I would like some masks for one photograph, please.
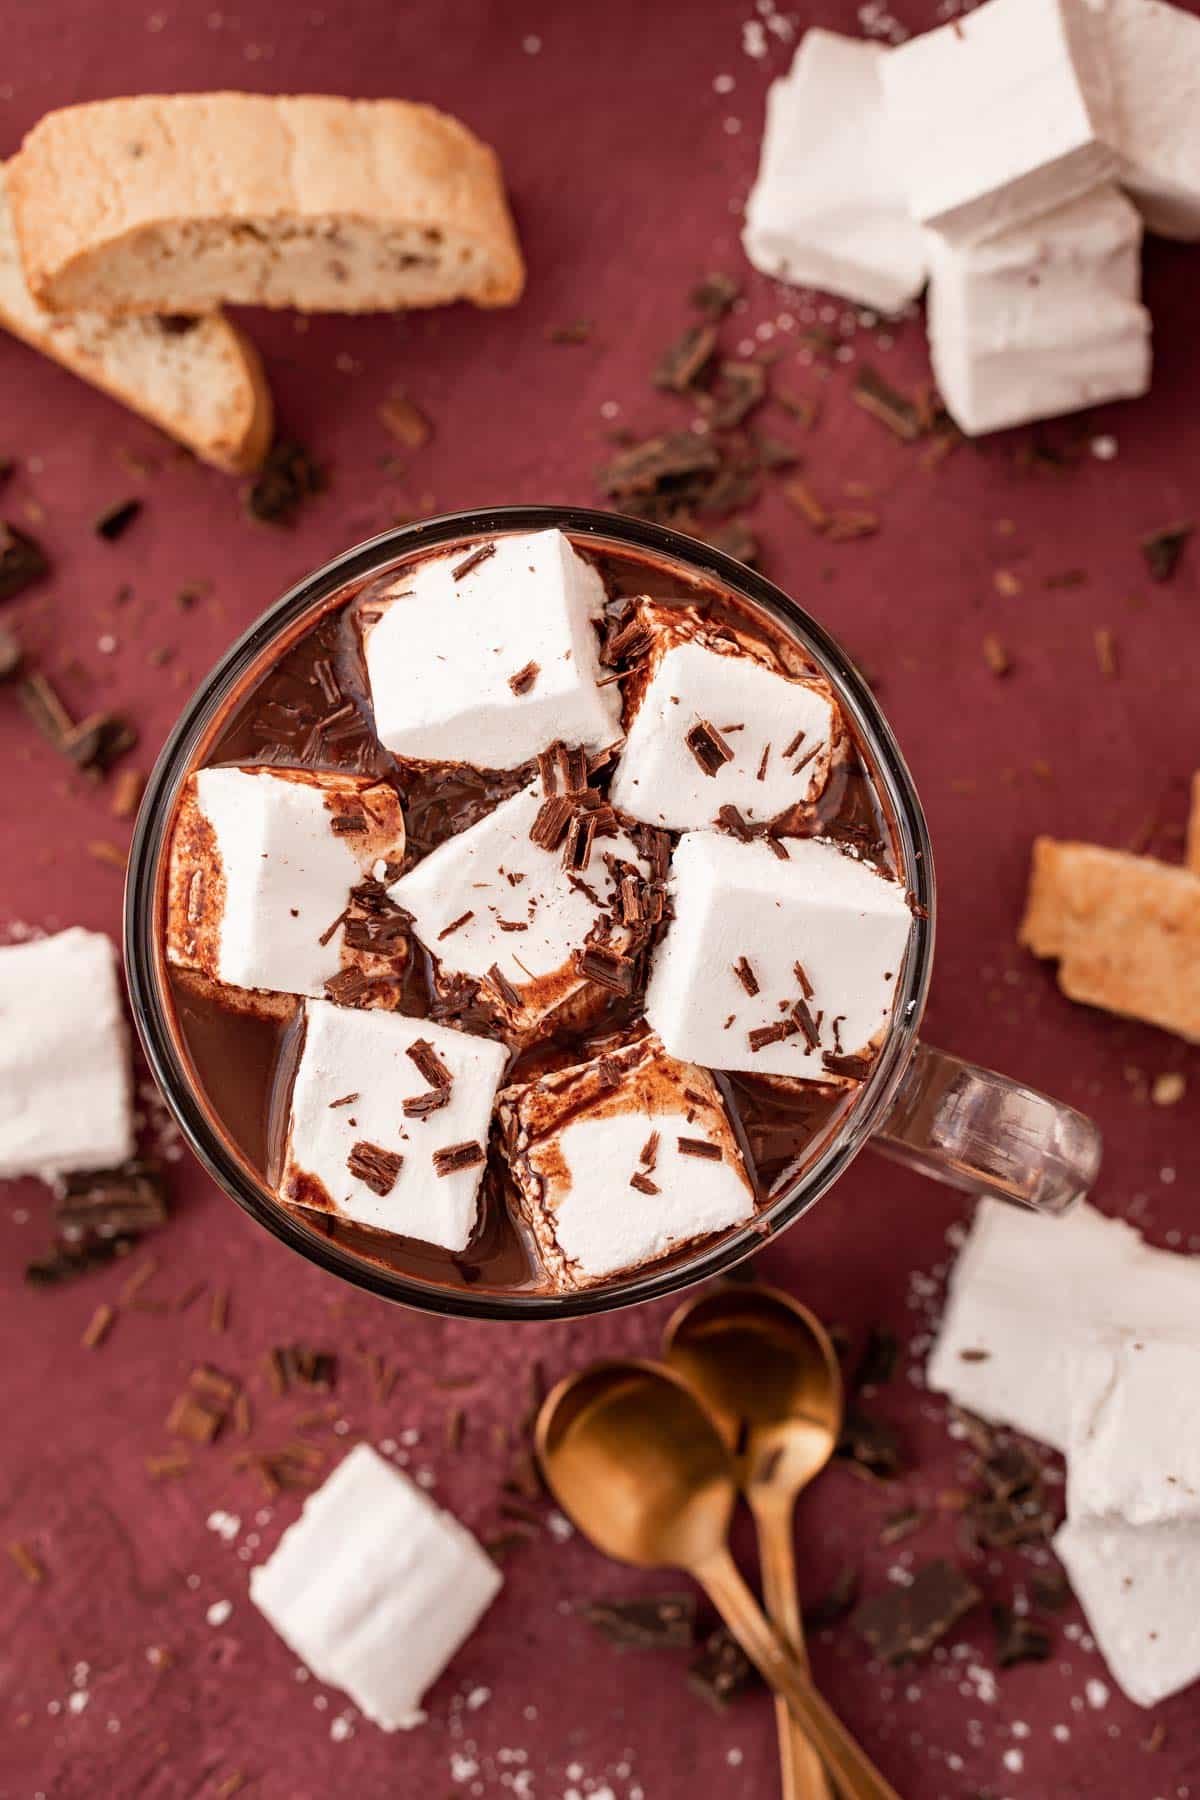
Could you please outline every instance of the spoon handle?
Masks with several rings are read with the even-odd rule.
[[[708,1559],[690,1567],[741,1646],[772,1688],[784,1697],[792,1714],[801,1724],[847,1800],[900,1800],[898,1796],[812,1685],[810,1679],[769,1624],[737,1570],[729,1553],[724,1547]]]
[[[806,1674],[808,1669],[797,1590],[790,1497],[782,1504],[772,1504],[766,1496],[750,1489],[747,1494],[757,1530],[765,1607],[769,1619]],[[777,1693],[775,1702],[783,1800],[833,1800],[833,1792],[822,1764],[805,1730],[793,1715],[785,1698]]]

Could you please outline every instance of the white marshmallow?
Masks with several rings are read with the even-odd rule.
[[[1140,301],[1140,221],[1135,210],[1114,187],[1102,187],[1046,216],[977,245],[956,245],[932,233],[928,324],[932,363],[942,398],[960,430],[973,435],[1145,392],[1150,381],[1150,318]]]
[[[1067,1384],[1069,1406],[1068,1467],[1068,1512],[1073,1521],[1092,1518],[1132,1525],[1190,1522],[1200,1525],[1200,1340],[1178,1341],[1142,1333],[1124,1333],[1081,1345],[1068,1359]]]
[[[674,644],[661,656],[637,708],[611,785],[612,804],[636,818],[673,829],[703,829],[714,824],[720,806],[732,803],[750,822],[765,822],[797,804],[815,799],[827,782],[838,713],[824,683],[789,680],[744,654],[723,654],[694,641]],[[687,733],[702,720],[718,728],[733,755],[714,775],[708,775],[687,744]],[[802,732],[802,741],[789,758],[783,754]],[[766,752],[764,779],[756,778]]]
[[[1200,1529],[1194,1526],[1166,1525],[1142,1528],[1072,1520],[1062,1526],[1052,1542],[1087,1617],[1088,1625],[1115,1680],[1130,1699],[1141,1706],[1150,1707],[1200,1678]]]
[[[502,1586],[501,1574],[468,1530],[366,1444],[357,1444],[306,1503],[297,1521],[285,1531],[271,1557],[250,1571],[250,1598],[287,1645],[320,1679],[344,1690],[364,1715],[386,1731],[411,1728],[423,1722],[422,1698],[466,1640]]]
[[[76,927],[50,937],[0,948],[0,1179],[34,1174],[47,1180],[72,1171],[109,1169],[129,1159],[135,1147],[129,1046],[113,944],[105,935]]]
[[[850,39],[821,29],[806,31],[787,78],[774,82],[768,92],[766,122],[757,178],[748,202],[743,244],[750,262],[762,272],[796,284],[814,286],[887,313],[896,313],[919,294],[927,275],[924,233],[911,217],[887,137],[879,64],[892,52],[876,43]]]
[[[495,538],[495,551],[457,581],[453,574],[471,555],[464,548],[429,559],[402,573],[381,602],[382,616],[364,629],[365,655],[378,738],[392,753],[417,760],[463,762],[497,770],[519,766],[558,739],[597,751],[620,738],[620,695],[616,684],[601,688],[597,626],[606,595],[598,571],[579,556],[564,533],[551,530],[530,535]],[[536,677],[526,692],[514,694],[509,680],[536,663]]]
[[[1080,1205],[1063,1219],[1046,1218],[996,1200],[979,1201],[972,1230],[952,1273],[947,1305],[926,1372],[927,1385],[981,1416],[1026,1432],[1063,1451],[1070,1436],[1069,1365],[1077,1349],[1108,1328],[1155,1331],[1187,1337],[1200,1316],[1200,1262],[1147,1247],[1133,1227]]]
[[[549,852],[528,836],[543,801],[540,783],[535,783],[500,804],[476,824],[442,843],[388,890],[392,899],[413,916],[415,934],[445,972],[484,981],[493,965],[520,995],[522,1026],[535,1022],[587,986],[572,961],[612,899],[615,883],[604,857],[615,857],[646,875],[647,867],[626,831],[595,840],[589,863],[574,883],[564,868],[561,848]],[[609,942],[619,951],[631,940],[618,928]],[[501,921],[527,929],[503,930]]]
[[[390,786],[359,777],[263,767],[201,769],[189,782],[172,841],[167,938],[168,959],[239,988],[318,996],[347,960],[340,926],[329,932],[349,904],[350,894],[380,859],[400,861],[404,848],[404,826],[399,798]],[[340,834],[333,829],[336,818],[349,815],[366,821],[367,830]]]
[[[571,1290],[662,1257],[684,1244],[748,1221],[754,1214],[754,1198],[740,1150],[709,1072],[668,1057],[652,1036],[601,1059],[551,1074],[503,1094],[500,1109],[512,1171],[547,1273],[557,1287]],[[712,1159],[680,1150],[680,1138],[717,1146],[721,1156]]]
[[[1162,236],[1190,240],[1200,236],[1200,18],[1163,0],[1108,0],[1107,25],[1116,114],[1116,141],[1120,152],[1119,178],[1137,203],[1148,229]]]
[[[502,1044],[394,1012],[357,1010],[311,999],[305,1006],[305,1039],[292,1093],[281,1198],[296,1205],[329,1212],[368,1227],[461,1252],[467,1247],[475,1225],[484,1160],[442,1176],[436,1172],[433,1153],[454,1145],[476,1143],[486,1156],[493,1101],[508,1058]],[[430,1091],[430,1082],[407,1052],[418,1039],[430,1043],[452,1078],[448,1102],[426,1116],[406,1116],[403,1102]],[[404,1158],[389,1191],[382,1195],[350,1172],[348,1162],[356,1145],[365,1143]]]
[[[1102,7],[1089,0],[987,0],[986,4],[893,50],[880,64],[890,139],[913,217],[959,239],[988,237],[1057,207],[1109,177],[1115,169],[1113,96]]]
[[[670,880],[675,916],[656,952],[646,994],[645,1015],[671,1055],[711,1067],[828,1081],[823,1053],[863,1054],[874,1048],[889,1022],[912,921],[902,887],[826,841],[783,839],[789,858],[780,861],[762,839],[746,844],[718,833],[684,834],[675,850]],[[803,991],[794,967],[799,961],[813,991],[808,1003],[814,1021],[821,1014],[819,1042],[811,1050],[802,1031],[752,1051],[749,1032],[781,1022]],[[760,991],[751,996],[734,970],[746,957]]]

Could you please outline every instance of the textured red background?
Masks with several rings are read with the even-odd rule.
[[[135,712],[149,761],[191,685],[243,625],[299,574],[398,515],[493,501],[587,500],[613,424],[648,428],[674,413],[646,384],[653,357],[684,321],[687,286],[709,266],[741,271],[736,222],[753,167],[765,85],[791,52],[772,34],[763,58],[742,47],[750,6],[732,1],[397,5],[234,0],[235,12],[145,0],[9,0],[1,7],[0,138],[6,154],[44,108],[122,91],[227,86],[416,96],[456,110],[502,151],[530,261],[529,297],[515,312],[366,320],[254,318],[285,420],[331,464],[332,488],[290,535],[248,525],[229,481],[170,457],[140,424],[12,342],[0,342],[4,451],[21,460],[2,506],[14,520],[40,502],[54,580],[7,610],[75,703],[109,700]],[[0,1206],[4,1419],[0,1468],[0,1536],[29,1541],[50,1572],[37,1590],[0,1565],[0,1793],[67,1797],[211,1795],[239,1769],[263,1796],[507,1794],[536,1795],[772,1795],[776,1780],[772,1712],[760,1695],[718,1720],[687,1691],[675,1657],[616,1656],[570,1613],[579,1597],[659,1585],[605,1564],[579,1540],[522,1550],[486,1623],[434,1693],[425,1729],[391,1739],[362,1723],[330,1736],[344,1702],[294,1678],[294,1661],[247,1603],[246,1570],[296,1509],[289,1496],[258,1524],[259,1499],[219,1446],[177,1484],[151,1485],[142,1458],[167,1446],[162,1419],[186,1371],[201,1357],[247,1371],[267,1346],[299,1337],[341,1350],[340,1416],[376,1441],[420,1433],[405,1453],[470,1524],[490,1526],[505,1460],[492,1427],[517,1423],[533,1357],[553,1375],[603,1351],[652,1349],[663,1315],[650,1310],[561,1328],[472,1327],[405,1314],[345,1292],[264,1236],[185,1162],[152,1294],[176,1295],[198,1276],[233,1290],[230,1332],[212,1337],[203,1304],[181,1316],[128,1315],[96,1354],[78,1344],[92,1309],[121,1285],[117,1270],[48,1296],[26,1291],[19,1270],[45,1237],[46,1196],[33,1184],[5,1189]],[[1195,1093],[1171,1111],[1145,1105],[1137,1075],[1200,1068],[1176,1040],[1070,1006],[1013,940],[1033,832],[1047,831],[1121,845],[1146,836],[1170,856],[1200,748],[1195,691],[1199,550],[1167,587],[1149,584],[1136,543],[1194,504],[1200,367],[1194,298],[1200,251],[1155,244],[1147,260],[1157,359],[1154,395],[1086,422],[1120,447],[1054,478],[1019,473],[1012,436],[958,452],[934,474],[850,403],[847,384],[861,356],[904,384],[926,373],[923,332],[909,322],[889,348],[862,332],[826,387],[823,420],[805,447],[811,484],[829,497],[866,482],[885,521],[875,540],[822,547],[776,498],[760,508],[765,568],[830,625],[872,670],[923,792],[939,860],[942,935],[927,1028],[937,1042],[1040,1083],[1098,1114],[1109,1143],[1098,1203],[1140,1221],[1156,1241],[1197,1248]],[[846,1627],[812,1646],[818,1681],[906,1796],[1163,1796],[1200,1792],[1195,1695],[1164,1706],[1165,1748],[1142,1749],[1152,1721],[1107,1688],[1073,1611],[1058,1622],[1054,1661],[1006,1673],[989,1699],[990,1631],[980,1611],[949,1654],[899,1677],[876,1670]],[[961,1480],[964,1455],[913,1378],[963,1199],[865,1157],[831,1198],[763,1258],[767,1272],[858,1333],[883,1318],[914,1342],[879,1408],[902,1425],[916,1472],[891,1494],[832,1472],[803,1503],[798,1533],[805,1594],[816,1595],[846,1557],[878,1584],[890,1565],[954,1543],[949,1522],[889,1552],[876,1545],[882,1516]],[[89,838],[123,838],[103,795],[73,778],[0,694],[1,925],[119,927],[120,876],[86,854]],[[437,437],[397,478],[374,405],[394,384],[406,386],[437,422]],[[463,1450],[443,1446],[444,1374],[477,1376]],[[797,299],[755,277],[736,337],[799,312]],[[136,491],[146,511],[119,546],[96,541],[90,519]],[[372,1402],[354,1349],[382,1351],[402,1372],[389,1402]],[[978,1570],[990,1594],[1007,1597],[1031,1567],[1015,1555]],[[811,0],[804,21],[858,29],[850,0]],[[551,346],[543,328],[583,317],[598,322],[586,347]],[[1115,632],[1120,678],[1103,680],[1092,649],[1098,626]],[[1012,649],[1012,676],[996,681],[979,649],[992,630]],[[788,387],[818,388],[781,331]],[[204,1526],[218,1505],[242,1519],[233,1545]],[[183,615],[175,592],[209,579],[212,597]],[[121,447],[158,456],[156,475],[131,476]],[[933,0],[911,0],[904,24],[930,24]],[[1047,588],[1047,576],[1084,569],[1079,585]],[[1020,577],[1016,595],[995,588],[999,569]]]

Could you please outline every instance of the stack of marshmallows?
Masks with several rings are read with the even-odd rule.
[[[1184,240],[1200,238],[1200,19],[1163,0],[988,0],[975,11],[895,48],[808,31],[787,77],[771,86],[759,174],[748,204],[744,242],[751,263],[767,274],[831,291],[868,308],[897,313],[928,285],[927,321],[934,372],[946,407],[961,430],[971,435],[1146,392],[1150,375],[1150,320],[1139,295],[1141,230]]]
[[[949,1303],[928,1366],[928,1384],[980,1416],[1019,1429],[1066,1453],[1067,1515],[1054,1543],[1114,1678],[1133,1702],[1150,1707],[1200,1677],[1200,1259],[1150,1248],[1132,1226],[1083,1206],[1059,1222],[985,1199],[952,1275]]]

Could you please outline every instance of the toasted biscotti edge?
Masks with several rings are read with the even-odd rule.
[[[316,96],[218,94],[151,95],[82,104],[48,113],[32,128],[9,168],[14,219],[29,286],[41,304],[57,310],[197,312],[228,302],[339,311],[388,310],[464,298],[484,307],[511,305],[524,289],[524,268],[496,153],[457,120],[421,103]],[[331,221],[358,230],[425,232],[435,246],[444,232],[445,252],[431,254],[438,275],[428,295],[395,293],[406,284],[401,260],[382,291],[378,267],[317,298],[280,278],[267,248],[328,230]],[[212,264],[196,293],[195,235],[205,238]],[[211,245],[224,229],[229,235],[225,263],[217,267]],[[453,258],[453,242],[472,246],[472,256]],[[406,286],[420,290],[423,278],[414,275]],[[191,292],[177,285],[192,277]]]

